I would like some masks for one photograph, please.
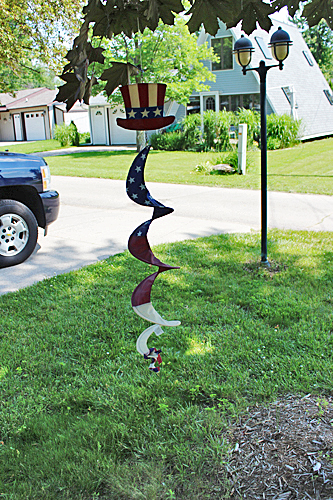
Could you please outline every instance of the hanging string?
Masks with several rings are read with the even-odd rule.
[[[141,75],[143,75],[142,55],[142,40],[139,39],[139,51],[140,63],[140,67]],[[138,32],[139,35],[141,35],[140,27],[139,22],[139,18],[137,18]]]

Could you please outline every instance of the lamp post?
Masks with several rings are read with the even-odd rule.
[[[292,43],[287,32],[279,28],[272,36],[269,43],[273,57],[280,63],[276,65],[266,66],[265,61],[261,60],[258,68],[246,68],[250,63],[254,49],[250,40],[246,38],[242,35],[240,39],[235,43],[233,51],[235,55],[236,61],[242,68],[243,75],[246,75],[247,71],[255,71],[259,74],[260,82],[260,104],[261,126],[261,263],[269,265],[267,258],[267,135],[266,112],[266,76],[269,69],[277,66],[281,71],[283,68],[283,61],[289,56],[289,47]]]

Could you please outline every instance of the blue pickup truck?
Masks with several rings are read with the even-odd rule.
[[[38,226],[44,229],[46,235],[48,226],[57,219],[60,201],[58,192],[50,189],[50,170],[44,159],[33,155],[7,152],[0,152],[0,268],[16,265],[26,260],[34,250],[37,242],[38,234]]]

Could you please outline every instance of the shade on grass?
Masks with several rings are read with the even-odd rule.
[[[182,269],[160,276],[154,287],[152,301],[157,310],[167,318],[180,317],[182,325],[149,342],[163,349],[163,365],[159,375],[149,372],[147,363],[136,353],[135,340],[147,324],[131,311],[130,298],[133,288],[146,274],[146,266],[132,258],[127,252],[77,271],[41,282],[27,289],[0,297],[0,360],[1,395],[0,408],[0,493],[7,499],[89,499],[93,498],[122,499],[220,499],[228,487],[224,475],[227,452],[227,425],[246,405],[268,401],[278,395],[293,393],[332,394],[332,371],[333,237],[331,233],[287,232],[274,231],[269,233],[269,244],[272,267],[269,271],[259,265],[260,235],[223,235],[156,247],[153,252],[165,262],[179,264]]]

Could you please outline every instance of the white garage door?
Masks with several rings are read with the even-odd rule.
[[[106,128],[105,115],[105,111],[104,107],[97,107],[99,108],[91,107],[92,129],[92,134],[93,144],[98,145],[104,145],[108,144],[108,136]]]
[[[109,115],[111,134],[111,140],[113,145],[127,145],[136,144],[136,131],[130,130],[125,129],[117,125],[116,120],[118,117],[122,118],[126,118],[126,113],[122,112],[120,106],[115,113],[111,108],[109,111]]]
[[[46,138],[45,129],[44,114],[40,112],[36,112],[32,113],[24,113],[27,140],[45,140]]]

